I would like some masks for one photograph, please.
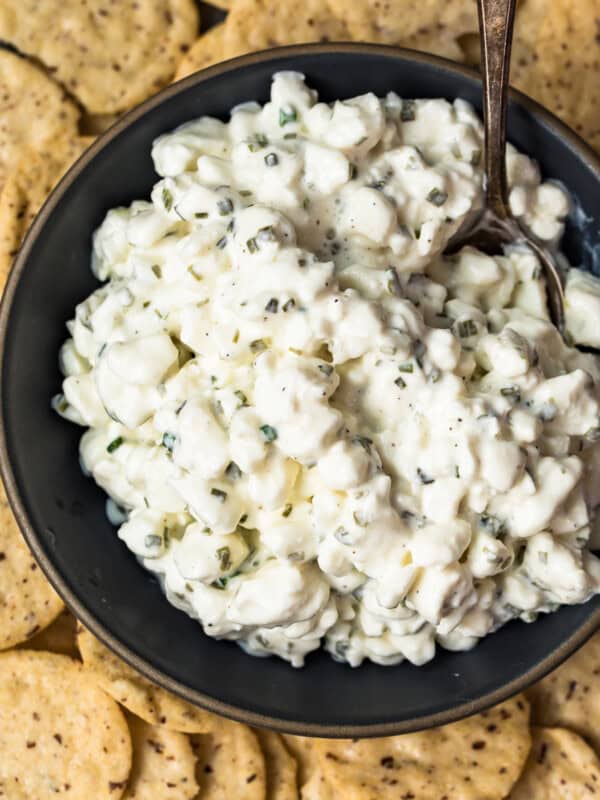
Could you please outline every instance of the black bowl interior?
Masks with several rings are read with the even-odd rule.
[[[78,460],[79,428],[63,421],[50,410],[50,398],[61,386],[56,354],[66,335],[64,324],[76,305],[97,286],[89,268],[91,235],[109,208],[148,196],[155,179],[150,154],[153,138],[190,119],[207,114],[225,118],[233,105],[251,99],[266,101],[272,72],[282,69],[301,70],[326,101],[372,90],[381,96],[391,89],[406,97],[463,97],[480,109],[480,85],[473,73],[451,67],[447,62],[385,48],[347,45],[283,50],[212,68],[179,84],[127,116],[62,183],[29,236],[6,294],[0,321],[3,337],[1,396],[5,445],[4,471],[19,521],[48,575],[81,618],[106,642],[156,680],[193,701],[236,718],[298,732],[326,735],[369,735],[404,731],[444,722],[496,702],[548,670],[591,634],[600,618],[600,599],[562,610],[531,625],[513,622],[466,654],[441,651],[433,662],[418,669],[406,663],[390,669],[367,664],[356,670],[335,663],[324,653],[312,654],[305,669],[296,671],[280,660],[249,658],[234,644],[205,638],[198,624],[166,602],[156,581],[142,569],[116,536],[105,516],[105,494],[81,473]],[[594,254],[600,253],[599,177],[593,156],[546,116],[512,102],[509,115],[509,138],[520,150],[537,158],[545,177],[563,181],[577,197],[577,207],[563,245],[572,262],[594,267]]]

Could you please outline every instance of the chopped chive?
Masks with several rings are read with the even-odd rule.
[[[273,167],[279,165],[279,159],[276,153],[272,152],[267,154],[264,158],[265,164],[269,167]]]
[[[235,390],[234,394],[237,397],[241,404],[241,406],[246,406],[247,404],[247,397],[245,393],[243,391],[239,390]]]
[[[455,478],[460,479],[460,470],[458,465],[455,465]]]
[[[403,389],[406,388],[406,383],[405,381],[402,377],[398,377],[394,382],[396,386]]]
[[[242,473],[241,469],[239,467],[235,462],[231,461],[228,465],[225,471],[225,475],[231,480],[237,480],[241,477]]]
[[[174,433],[164,432],[162,439],[162,444],[168,451],[172,453],[174,448],[177,441],[177,437]]]
[[[284,508],[282,512],[282,516],[286,518],[289,517],[292,512],[293,508],[293,506],[291,503],[287,503]]]
[[[475,167],[480,166],[482,153],[481,149],[476,149],[472,151],[470,159],[470,164]]]
[[[224,216],[228,215],[232,213],[234,207],[232,202],[230,198],[225,198],[218,201],[217,206],[220,215]]]
[[[230,548],[228,547],[222,547],[217,549],[216,554],[219,561],[221,571],[227,571],[231,566],[232,562]]]
[[[271,443],[278,438],[278,434],[277,430],[273,427],[267,424],[260,426],[259,429],[264,439],[267,443]]]
[[[268,302],[265,307],[265,311],[269,313],[277,313],[279,304],[277,298],[271,298]]]
[[[249,347],[252,352],[261,352],[267,349],[267,345],[263,339],[257,339],[250,342]]]
[[[170,211],[173,205],[173,196],[171,192],[165,186],[162,190],[161,196],[164,208],[168,212]]]
[[[196,217],[194,218],[202,219],[206,218],[209,216],[208,212],[195,212],[194,216]]]
[[[279,125],[282,127],[289,123],[297,121],[297,112],[295,108],[291,105],[287,105],[280,108],[279,113]]]
[[[290,299],[286,301],[282,308],[283,312],[287,312],[294,308],[296,304],[294,299],[290,297]]]
[[[107,452],[112,453],[118,449],[124,442],[123,436],[118,436],[110,442],[106,448]]]
[[[266,226],[258,230],[256,238],[260,241],[276,241],[276,235],[274,230],[272,226]]]
[[[413,373],[414,371],[414,366],[411,362],[407,362],[398,366],[399,371],[405,373]]]
[[[267,137],[263,134],[255,134],[253,138],[249,140],[248,144],[248,148],[250,152],[256,152],[263,148],[267,146],[268,142]]]
[[[188,266],[187,271],[195,280],[199,282],[203,280],[203,276],[196,273],[192,265]]]
[[[151,268],[152,271],[158,280],[162,277],[162,271],[160,265],[156,264],[153,264]]]
[[[354,163],[350,163],[349,166],[349,180],[352,180],[356,178],[358,172],[358,168],[357,167]]]
[[[408,99],[402,101],[402,106],[400,114],[400,118],[402,122],[406,122],[415,120],[416,116],[416,104],[415,100]]]
[[[472,336],[477,334],[477,327],[474,321],[470,319],[460,321],[457,325],[458,334],[460,338],[468,338]]]
[[[499,390],[502,396],[512,398],[516,402],[520,402],[521,396],[519,387],[514,385],[503,387]]]
[[[246,243],[247,248],[250,253],[252,254],[256,253],[259,249],[259,246],[257,242],[256,238],[252,237],[252,238],[248,239]]]
[[[302,204],[303,209],[307,211],[310,206],[310,200],[308,197],[304,197]]]
[[[216,247],[221,250],[225,248],[227,244],[227,237],[224,236],[216,242]]]
[[[448,198],[448,193],[437,188],[433,188],[428,194],[426,200],[435,206],[440,207],[445,203]]]
[[[239,190],[239,192],[240,196],[244,197],[248,197],[252,195],[253,194],[252,191],[248,190]]]
[[[297,138],[297,134],[295,133],[286,133],[283,138],[285,139],[283,140],[292,140]]]
[[[210,494],[215,497],[222,503],[227,499],[227,493],[224,491],[217,488],[211,488]]]
[[[156,548],[161,546],[163,541],[159,535],[152,534],[146,535],[144,540],[144,544],[146,548],[151,549]]]

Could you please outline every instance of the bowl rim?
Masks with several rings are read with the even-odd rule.
[[[145,677],[194,705],[247,724],[299,735],[338,738],[369,737],[401,734],[450,723],[484,710],[507,699],[543,677],[563,662],[600,627],[600,607],[552,652],[520,676],[470,701],[459,703],[446,710],[395,722],[384,722],[365,725],[306,723],[258,713],[215,699],[172,678],[135,653],[93,616],[81,602],[45,552],[37,533],[29,518],[17,485],[8,447],[4,416],[4,405],[0,395],[0,470],[9,503],[22,534],[47,579],[79,620],[109,649]],[[480,75],[473,69],[441,57],[405,48],[374,44],[341,42],[291,45],[244,55],[215,64],[169,85],[125,114],[93,143],[65,174],[46,200],[27,233],[10,270],[0,305],[0,377],[3,371],[12,306],[19,280],[26,267],[34,242],[66,192],[90,162],[129,126],[167,100],[214,77],[256,64],[299,55],[339,54],[395,56],[419,65],[433,66],[467,79],[481,81]],[[524,94],[511,87],[510,99],[534,117],[538,123],[553,130],[594,174],[600,185],[600,157],[570,128],[553,114]]]

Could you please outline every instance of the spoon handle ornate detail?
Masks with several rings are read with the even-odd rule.
[[[507,197],[506,164],[505,154],[506,142],[506,119],[512,38],[514,23],[516,0],[478,0],[481,48],[481,57],[484,91],[485,154],[486,192],[486,206],[500,219],[507,219],[511,216]]]

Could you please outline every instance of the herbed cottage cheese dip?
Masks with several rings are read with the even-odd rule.
[[[590,551],[600,497],[599,361],[566,345],[548,318],[543,280],[535,256],[517,246],[494,258],[469,248],[452,257],[441,255],[450,237],[482,202],[482,125],[468,103],[366,95],[325,105],[297,73],[278,73],[273,80],[270,103],[237,106],[228,122],[198,118],[155,141],[152,154],[159,176],[150,200],[109,211],[93,240],[93,271],[104,284],[77,307],[60,357],[65,379],[54,406],[66,418],[87,427],[80,446],[82,468],[109,494],[108,511],[121,539],[160,580],[169,601],[198,620],[208,635],[235,639],[252,655],[276,654],[297,666],[322,643],[335,659],[357,666],[366,658],[386,666],[407,659],[418,666],[432,659],[437,645],[462,651],[515,617],[528,622],[562,604],[583,603],[600,589],[600,563]],[[541,181],[536,164],[510,147],[507,157],[511,209],[543,240],[558,242],[569,205],[562,189]],[[572,269],[568,289],[568,317],[572,337],[597,344],[600,296],[598,282]]]

